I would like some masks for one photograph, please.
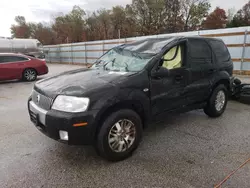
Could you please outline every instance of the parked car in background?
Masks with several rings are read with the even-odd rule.
[[[36,83],[28,102],[28,106],[30,118],[37,128],[46,135],[58,141],[72,145],[85,144],[92,144],[101,156],[112,161],[122,160],[130,156],[138,146],[142,137],[142,131],[150,122],[163,120],[167,114],[175,112],[185,112],[197,109],[204,109],[205,114],[213,118],[221,116],[226,109],[228,98],[228,93],[231,89],[230,79],[233,71],[233,64],[227,48],[222,40],[198,37],[170,37],[166,38],[149,39],[119,46],[112,49],[98,59],[94,66],[88,69],[81,69],[68,72],[42,80]]]
[[[48,72],[48,68],[46,64],[45,60],[39,59],[32,57],[20,54],[10,53],[0,53],[0,81],[7,80],[12,80],[17,79],[27,81],[32,81],[36,80],[37,76],[47,74]]]

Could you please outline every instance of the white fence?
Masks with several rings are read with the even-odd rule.
[[[129,38],[109,40],[75,43],[68,44],[54,45],[44,46],[45,51],[47,52],[46,57],[47,62],[52,63],[57,63],[80,64],[91,64],[95,62],[101,55],[110,49],[118,45],[148,38],[159,38],[173,36],[198,36],[213,37],[222,39],[227,45],[234,63],[234,67],[235,71],[250,71],[250,27],[241,27],[239,28],[223,29],[187,32],[170,34],[165,34],[148,36],[144,36]]]

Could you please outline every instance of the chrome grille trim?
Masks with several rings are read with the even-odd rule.
[[[45,110],[50,110],[53,100],[52,98],[46,96],[41,94],[38,92],[34,90],[33,89],[32,96],[32,100],[36,105]]]

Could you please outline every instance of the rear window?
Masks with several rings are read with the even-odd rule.
[[[225,42],[213,40],[211,41],[210,42],[210,43],[216,56],[218,61],[221,62],[228,62],[230,59],[230,55],[226,46],[224,43]]]
[[[189,55],[191,59],[190,64],[191,68],[196,69],[206,68],[207,67],[212,65],[212,52],[210,47],[206,41],[197,39],[190,39],[189,42]]]
[[[212,55],[211,49],[210,48],[208,44],[203,40],[191,39],[190,41],[189,39],[190,51],[190,56],[193,58],[211,59]]]
[[[0,63],[16,62],[23,61],[27,61],[30,59],[24,58],[26,57],[14,56],[0,56]]]

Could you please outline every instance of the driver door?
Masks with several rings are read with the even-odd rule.
[[[168,75],[160,77],[156,77],[152,76],[151,79],[151,93],[152,115],[157,116],[173,110],[176,110],[185,106],[187,99],[185,93],[185,88],[187,87],[189,78],[189,74],[188,70],[185,66],[186,62],[185,63],[186,43],[187,42],[171,47],[165,54],[162,59],[152,71],[156,71],[159,66],[166,68],[167,66],[169,71]],[[173,48],[179,49],[175,47],[179,47],[181,49],[178,53],[173,53]],[[169,52],[175,55],[171,58],[166,60],[164,57],[169,57],[172,55],[165,55]],[[176,65],[176,59],[180,59],[179,65]],[[172,63],[174,65],[169,65]]]

